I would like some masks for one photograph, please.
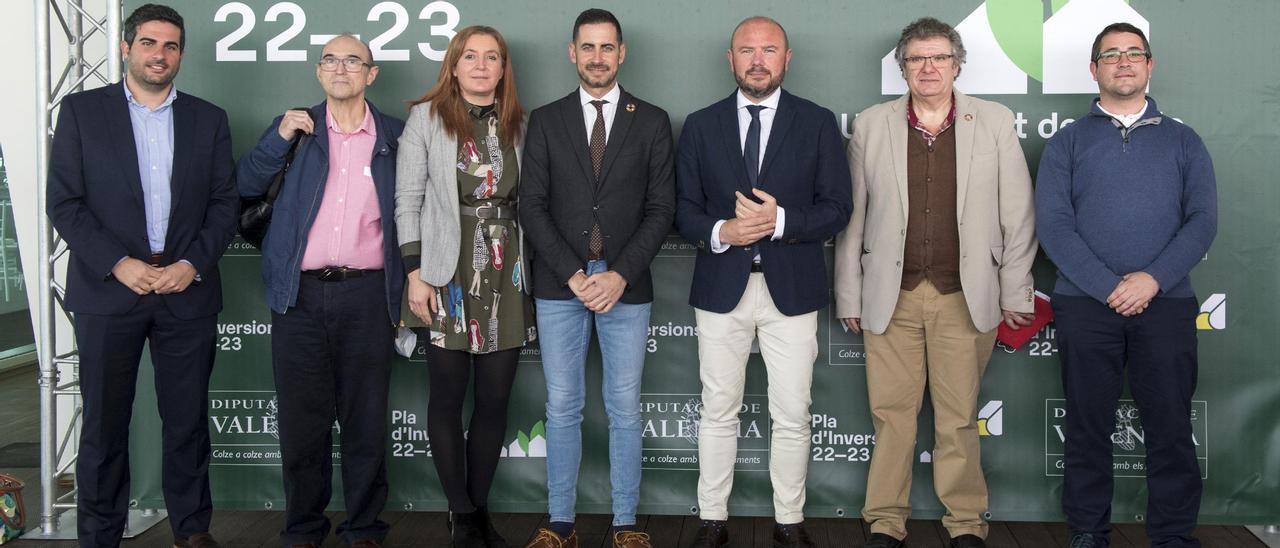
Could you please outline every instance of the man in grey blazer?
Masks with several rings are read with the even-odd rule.
[[[987,492],[981,468],[976,408],[981,377],[992,351],[998,324],[1003,321],[1014,327],[1030,324],[1034,304],[1031,268],[1036,249],[1031,180],[1008,107],[964,95],[952,88],[966,55],[959,34],[947,24],[925,17],[905,27],[894,53],[911,92],[901,98],[869,108],[857,117],[849,151],[855,210],[846,231],[837,238],[835,269],[837,315],[852,332],[865,332],[868,392],[876,438],[863,513],[872,530],[867,547],[901,547],[910,510],[909,497],[918,417],[927,380],[935,414],[934,488],[947,510],[943,518],[953,547],[984,547]]]

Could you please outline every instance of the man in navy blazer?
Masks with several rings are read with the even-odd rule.
[[[769,407],[772,424],[770,468],[775,510],[774,546],[812,546],[802,524],[809,445],[812,367],[817,354],[817,311],[830,303],[823,245],[846,225],[852,210],[850,174],[833,112],[779,89],[791,57],[785,30],[775,20],[758,16],[746,19],[735,28],[727,56],[739,88],[733,95],[687,117],[678,148],[677,173],[678,198],[676,224],[682,235],[699,248],[689,302],[696,308],[703,406],[699,430],[699,505],[703,522],[693,546],[726,546],[727,505],[736,455],[738,409],[742,403],[746,364],[753,338],[758,336],[769,379]]]
[[[126,21],[120,49],[128,65],[123,82],[67,96],[62,103],[51,151],[47,193],[48,216],[70,248],[65,308],[75,315],[83,414],[77,465],[77,526],[81,547],[117,546],[125,529],[129,492],[128,436],[138,367],[144,344],[149,341],[163,431],[162,486],[176,546],[217,546],[208,532],[212,509],[208,472],[210,457],[206,393],[213,364],[216,317],[222,306],[218,262],[234,233],[239,199],[232,180],[231,142],[226,113],[210,103],[177,91],[172,82],[179,70],[185,39],[182,17],[169,7],[148,4],[138,8]]]

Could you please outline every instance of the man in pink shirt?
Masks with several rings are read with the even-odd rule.
[[[253,150],[240,159],[236,175],[241,196],[262,196],[292,150],[294,155],[274,205],[273,219],[262,245],[263,275],[272,316],[272,359],[277,393],[279,434],[286,501],[282,546],[318,547],[331,528],[324,512],[332,495],[332,430],[335,419],[341,428],[342,481],[347,518],[335,531],[348,546],[379,546],[389,527],[377,518],[386,501],[386,413],[394,333],[405,277],[393,220],[396,146],[404,122],[382,114],[365,100],[365,88],[374,82],[378,71],[368,47],[353,35],[340,35],[325,45],[315,72],[327,100],[306,110],[291,110],[276,118]]]

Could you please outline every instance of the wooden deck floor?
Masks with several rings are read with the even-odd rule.
[[[34,368],[0,373],[0,425],[6,443],[38,441],[38,410],[36,376]],[[279,547],[278,533],[283,523],[283,513],[276,511],[215,511],[211,532],[225,548]],[[394,547],[435,548],[449,546],[445,513],[387,512],[381,517],[392,525],[386,545]],[[1069,539],[1065,525],[1058,523],[992,522],[987,542],[991,548],[1045,548],[1066,547]],[[651,535],[654,547],[686,547],[696,533],[699,522],[694,516],[639,516],[638,525]],[[865,523],[856,519],[809,519],[805,524],[820,547],[861,547],[867,533]],[[1195,532],[1205,548],[1263,548],[1267,547],[1244,527],[1202,526]],[[743,548],[769,547],[771,543],[772,518],[743,518],[730,519],[731,546]],[[546,522],[547,516],[535,514],[495,514],[495,525],[513,547],[523,546]],[[607,547],[610,517],[605,515],[581,515],[577,525],[581,548]],[[947,534],[938,521],[909,521],[909,545],[913,548],[941,548],[947,545]],[[10,468],[0,461],[0,469],[28,481],[27,511],[34,517],[30,523],[33,527],[38,522],[39,500],[38,470],[27,468]],[[158,548],[172,546],[168,522],[162,522],[137,538],[123,543],[124,548]],[[1143,547],[1149,544],[1141,525],[1118,525],[1112,536],[1112,546],[1118,548]],[[5,544],[5,548],[60,548],[77,546],[74,541],[38,541],[20,540]],[[323,546],[341,546],[331,535]],[[330,520],[335,524],[341,521],[341,514],[333,514]]]
[[[282,512],[252,511],[217,511],[214,517],[212,533],[225,548],[273,548],[279,546],[278,533],[283,523]],[[382,518],[393,525],[385,544],[390,547],[443,548],[448,547],[448,534],[443,513],[386,512]],[[1065,548],[1069,540],[1065,525],[1053,523],[1024,523],[992,522],[987,543],[992,548]],[[700,522],[693,517],[653,515],[639,517],[639,525],[650,534],[654,547],[683,547],[692,541]],[[808,519],[806,524],[818,547],[854,547],[863,545],[866,533],[864,522],[854,519]],[[735,518],[730,520],[731,547],[766,548],[771,546],[772,518]],[[1195,532],[1205,548],[1266,548],[1264,544],[1243,527],[1203,526]],[[546,516],[534,514],[495,514],[496,527],[513,547],[523,546],[546,522]],[[581,515],[578,522],[579,546],[586,548],[609,547],[608,532],[611,519],[606,515]],[[908,524],[910,548],[942,548],[947,546],[947,533],[937,521],[913,521]],[[158,548],[170,546],[172,541],[167,522],[162,522],[137,538],[123,542],[123,548]],[[1149,545],[1140,525],[1119,525],[1113,533],[1111,546],[1117,548],[1144,547]],[[20,540],[5,545],[15,548],[68,548],[76,546],[75,541],[34,541]],[[337,547],[342,545],[331,534],[323,547]],[[339,513],[330,517],[335,524],[343,518]]]

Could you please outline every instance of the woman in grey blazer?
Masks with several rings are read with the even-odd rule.
[[[408,278],[402,322],[425,340],[430,383],[428,429],[435,464],[451,513],[453,547],[507,547],[491,524],[486,509],[487,496],[503,446],[509,397],[521,348],[536,337],[516,205],[524,113],[517,98],[513,70],[504,39],[493,27],[474,26],[461,30],[450,42],[436,85],[413,104],[400,143],[397,170],[395,217]],[[464,440],[462,419],[463,401],[474,371],[475,405]]]

